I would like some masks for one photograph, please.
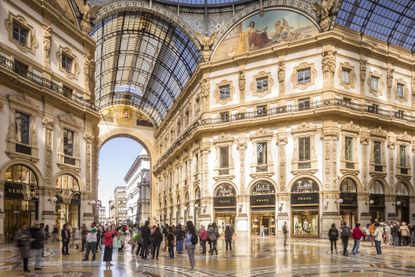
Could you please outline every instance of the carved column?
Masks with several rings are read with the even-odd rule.
[[[44,33],[43,46],[44,44],[44,62],[46,67],[49,68],[50,66],[50,58],[52,38],[52,31],[51,26],[45,25],[43,25]]]
[[[324,47],[323,45],[322,62],[322,69],[324,77],[324,88],[327,89],[332,89],[333,87],[333,77],[335,72],[336,64],[336,54],[335,47],[332,45],[325,45]]]
[[[366,193],[368,190],[368,157],[369,133],[364,131],[360,133],[360,138],[362,150],[362,166],[361,164],[362,172],[362,183],[363,189]]]
[[[92,192],[91,185],[91,169],[92,171],[91,162],[91,154],[92,146],[93,136],[89,134],[85,134],[84,136],[85,142],[86,151],[85,152],[85,177],[85,188],[86,192]]]
[[[324,186],[325,190],[329,190],[333,191],[337,190],[337,144],[339,137],[339,130],[335,127],[324,127],[322,139],[323,137],[324,144]]]
[[[386,78],[387,82],[387,97],[389,103],[392,95],[393,80],[394,68],[392,64],[388,64],[387,67],[387,74]]]
[[[361,56],[360,63],[360,69],[359,73],[360,83],[360,91],[362,96],[364,96],[365,87],[366,73],[367,69],[366,68],[367,61],[364,56]]]
[[[286,146],[288,142],[288,140],[287,136],[283,133],[279,133],[277,137],[278,152],[279,160],[279,181],[278,179],[279,187],[279,192],[285,192],[286,190]]]
[[[281,97],[285,96],[285,57],[281,55],[278,64],[278,72],[279,90],[279,96]]]
[[[239,84],[240,100],[240,104],[244,104],[245,102],[245,90],[246,84],[245,73],[243,70],[239,72]]]
[[[245,153],[247,146],[246,142],[244,139],[240,139],[242,140],[239,140],[237,146],[239,151],[240,157],[240,191],[242,195],[245,194],[246,190],[245,185]]]
[[[210,94],[210,81],[207,74],[204,74],[204,75],[201,81],[200,80],[200,84],[202,107],[202,112],[206,112],[209,108]]]
[[[387,171],[389,176],[388,177],[389,186],[392,187],[395,182],[394,183],[395,167],[395,162],[394,158],[395,158],[394,152],[395,154],[396,144],[396,137],[394,136],[389,136],[388,145],[387,143],[389,154],[389,170]]]
[[[43,124],[45,129],[45,166],[44,183],[45,187],[52,187],[53,165],[52,161],[53,141],[53,132],[54,124],[52,119],[46,118],[43,120]]]

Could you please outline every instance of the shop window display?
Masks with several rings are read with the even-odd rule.
[[[293,214],[293,225],[294,235],[297,236],[318,236],[319,233],[318,228],[318,211],[294,211]]]

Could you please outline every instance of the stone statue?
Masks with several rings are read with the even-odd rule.
[[[335,55],[336,53],[337,52],[332,49],[327,49],[327,50],[323,52],[322,67],[324,75],[325,74],[327,74],[327,78],[328,77],[332,76],[335,72],[336,62],[336,57]]]
[[[44,41],[43,39],[44,47],[44,52],[45,56],[44,59],[46,64],[49,65],[50,63],[51,44],[51,40],[52,34],[51,26],[45,25],[43,26],[44,32]]]
[[[84,73],[84,77],[85,89],[88,94],[91,95],[91,85],[93,84],[92,79],[93,81],[93,75],[95,66],[95,62],[93,58],[92,58],[90,54],[86,54],[85,56]]]
[[[366,66],[367,60],[360,60],[360,78],[361,82],[364,82],[366,78]]]
[[[280,83],[284,82],[285,80],[285,61],[282,60],[278,62],[278,79]]]
[[[331,10],[335,3],[335,0],[322,0],[321,4],[315,3],[313,3],[313,9],[320,18],[319,26],[325,31],[329,30],[331,26],[331,22],[330,15]]]
[[[209,37],[207,33],[204,35],[203,35],[197,32],[195,35],[201,46],[202,50],[202,55],[203,61],[207,62],[208,60],[209,62],[211,54],[212,50],[212,47],[216,38],[217,34],[217,32],[212,33]]]
[[[89,33],[91,30],[91,7],[89,1],[84,1],[84,4],[81,9],[82,17],[81,27],[84,32]]]

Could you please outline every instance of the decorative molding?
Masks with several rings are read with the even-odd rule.
[[[271,92],[271,89],[274,83],[274,81],[271,76],[271,73],[269,72],[260,71],[257,75],[253,76],[252,80],[250,84],[250,88],[253,96],[262,97]],[[268,84],[267,89],[263,90],[257,90],[257,88],[256,83],[258,79],[262,79],[263,78],[267,78]]]
[[[336,64],[336,55],[337,51],[336,51],[334,46],[330,45],[327,45],[323,47],[322,58],[322,69],[324,76],[325,81],[331,81],[332,78],[335,72]]]
[[[313,86],[317,75],[317,71],[315,69],[314,64],[303,62],[297,66],[293,68],[293,72],[291,76],[291,81],[293,85],[294,88],[298,88],[299,89],[304,90],[311,86]],[[309,68],[310,70],[310,82],[302,84],[298,84],[298,71],[304,70]]]
[[[304,121],[300,123],[302,124],[297,125],[296,127],[292,128],[292,133],[293,135],[298,133],[315,132],[317,128],[317,127],[313,125],[309,122]]]
[[[407,134],[407,131],[402,132],[404,133],[398,135],[397,138],[398,140],[403,141],[410,143],[413,141],[413,137]]]
[[[387,134],[387,131],[382,129],[382,128],[380,125],[378,128],[370,131],[370,135],[373,136],[379,137],[386,138]]]
[[[62,126],[71,128],[72,129],[77,130],[81,130],[81,129],[83,125],[77,118],[73,117],[71,113],[66,113],[59,116],[58,115],[59,122]]]
[[[355,68],[347,62],[345,62],[339,64],[338,75],[340,85],[344,87],[345,89],[349,90],[355,88],[356,81],[356,77]],[[350,78],[349,83],[345,83],[343,77],[343,71],[344,69],[348,70],[350,73]]]
[[[266,139],[271,140],[272,136],[273,136],[273,132],[271,130],[262,128],[259,128],[255,133],[251,134],[250,138],[254,141],[257,140]]]
[[[387,70],[386,81],[387,87],[389,90],[392,89],[393,83],[393,76],[395,69],[392,67],[394,66],[388,65]]]
[[[34,27],[29,24],[26,19],[26,18],[20,15],[16,15],[10,12],[8,17],[5,22],[6,29],[8,30],[9,36],[9,41],[10,41],[17,46],[17,48],[23,52],[27,53],[28,52],[34,55],[35,54],[35,50],[38,46],[38,41],[37,41]],[[17,41],[13,38],[13,22],[15,21],[21,25],[25,28],[29,30],[27,40],[27,45],[23,45]]]
[[[354,124],[354,122],[353,121],[349,121],[349,122],[342,125],[341,127],[342,131],[347,131],[355,133],[359,133],[360,131],[360,127],[358,125]]]
[[[245,99],[246,81],[245,77],[245,73],[244,71],[240,71],[239,74],[239,84],[240,102],[243,103],[244,103]]]
[[[375,97],[382,95],[382,91],[384,87],[384,84],[382,78],[382,74],[378,72],[376,70],[374,71],[370,71],[367,79],[367,83],[370,94],[371,92]],[[374,78],[378,78],[378,90],[376,91],[372,90],[371,85],[371,79]]]
[[[216,87],[214,91],[214,96],[216,103],[222,104],[223,105],[233,100],[234,93],[235,89],[233,85],[232,81],[222,80],[220,83],[216,84]],[[226,86],[229,85],[229,89],[230,93],[228,98],[222,99],[220,97],[220,90],[219,88],[223,86]]]
[[[44,35],[43,41],[44,51],[44,63],[47,65],[45,66],[50,66],[50,57],[52,41],[52,31],[51,26],[47,25],[43,25]]]
[[[407,83],[401,78],[397,79],[396,78],[393,89],[395,97],[395,98],[401,102],[406,102],[408,101],[409,89]],[[398,95],[398,84],[404,85],[403,86],[403,95],[401,96]]]
[[[208,62],[210,60],[212,52],[212,46],[213,46],[216,39],[217,33],[218,32],[213,32],[210,36],[207,34],[204,35],[197,32],[196,31],[195,36],[199,43],[201,48],[202,56],[204,62]]]
[[[71,79],[78,79],[79,73],[80,71],[77,57],[74,55],[71,49],[67,47],[59,46],[59,48],[57,52],[56,51],[57,63],[59,66],[59,70],[64,73],[67,78]],[[71,70],[69,71],[62,67],[62,55],[64,54],[73,59],[72,66]]]
[[[91,55],[89,54],[85,54],[87,55],[84,55],[85,60],[84,69],[84,83],[86,95],[85,93],[83,97],[85,100],[89,100],[93,93],[94,89],[94,76],[95,62]]]

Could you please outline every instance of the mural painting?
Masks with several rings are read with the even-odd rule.
[[[142,125],[151,127],[152,125],[150,120],[144,114],[137,110],[133,108],[126,106],[114,106],[105,109],[101,112],[102,116],[102,120],[106,122],[106,123],[130,126]]]
[[[223,59],[247,52],[256,50],[283,42],[286,42],[311,37],[319,32],[316,26],[306,17],[295,12],[286,10],[271,10],[261,14],[256,14],[245,19],[234,27],[222,41],[217,48],[214,55],[213,60]]]

